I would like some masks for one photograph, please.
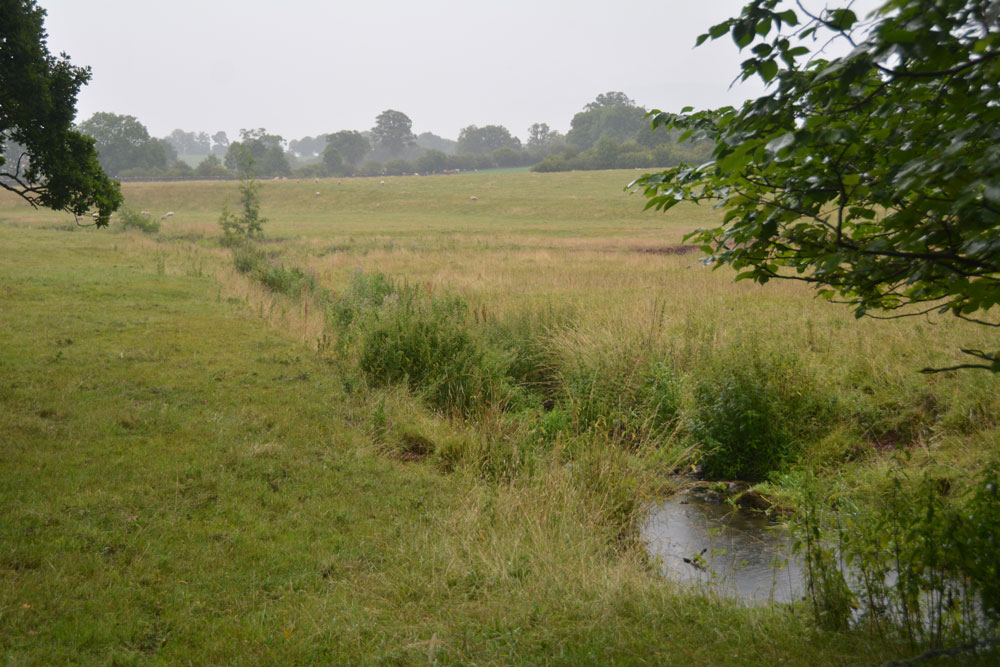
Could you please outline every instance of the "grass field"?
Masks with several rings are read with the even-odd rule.
[[[760,488],[794,505],[796,475],[817,474],[839,493],[868,487],[896,467],[946,480],[957,488],[999,457],[1000,379],[981,373],[917,374],[921,367],[955,362],[959,347],[995,348],[995,334],[944,318],[862,322],[795,284],[733,284],[728,270],[709,271],[681,246],[684,233],[714,220],[712,209],[678,207],[668,215],[642,212],[642,199],[623,191],[631,172],[491,173],[450,176],[262,182],[267,262],[302,270],[315,284],[283,295],[234,269],[230,252],[217,244],[219,210],[238,203],[235,182],[125,183],[126,206],[167,216],[158,234],[80,228],[65,214],[34,210],[6,194],[0,196],[0,599],[0,652],[11,665],[74,662],[588,664],[871,664],[913,654],[905,641],[816,629],[805,607],[749,607],[676,589],[647,559],[629,529],[643,503],[671,487],[670,471],[693,460],[684,424],[698,410],[699,381],[745,361],[773,380],[778,411],[818,405],[816,421],[793,431],[790,458]],[[430,301],[455,294],[464,304],[460,334],[482,367],[536,357],[525,390],[489,404],[479,393],[457,408],[453,396],[403,382],[383,382],[360,362],[369,333],[335,326],[328,309],[358,296],[359,277],[381,274]],[[667,369],[676,413],[659,429],[639,410],[651,369]]]

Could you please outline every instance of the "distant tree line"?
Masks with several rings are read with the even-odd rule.
[[[79,131],[94,138],[103,169],[114,178],[218,179],[235,177],[242,168],[249,167],[257,178],[399,175],[413,173],[422,174],[530,166],[536,171],[669,167],[684,162],[703,162],[711,154],[711,144],[678,143],[676,132],[651,132],[646,110],[619,90],[599,95],[572,118],[570,131],[564,135],[539,122],[530,126],[524,142],[502,125],[468,126],[461,130],[456,141],[427,132],[414,134],[409,116],[391,108],[378,115],[371,130],[345,130],[287,141],[263,128],[241,130],[239,140],[231,141],[223,130],[211,134],[177,129],[162,139],[153,138],[135,117],[100,112],[78,126]]]

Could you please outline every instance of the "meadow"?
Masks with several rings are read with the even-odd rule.
[[[157,233],[79,227],[69,215],[34,209],[0,194],[0,458],[0,651],[11,664],[65,662],[280,662],[512,664],[873,663],[913,655],[916,645],[902,637],[817,627],[806,605],[753,607],[680,588],[660,576],[635,534],[644,505],[679,485],[674,473],[711,460],[697,442],[727,440],[727,423],[769,468],[714,466],[753,482],[779,506],[794,512],[817,483],[831,496],[871,493],[892,473],[935,482],[956,496],[999,459],[1000,378],[976,371],[921,375],[920,368],[957,363],[960,347],[993,349],[995,333],[944,317],[862,321],[797,284],[734,284],[732,271],[705,268],[683,235],[716,219],[712,209],[681,205],[666,215],[643,211],[643,199],[623,191],[637,171],[538,174],[488,172],[447,176],[270,181],[259,184],[265,235],[242,267],[219,241],[219,211],[238,204],[234,182],[125,183],[126,206],[164,218]]]

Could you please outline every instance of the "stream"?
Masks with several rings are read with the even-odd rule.
[[[650,555],[661,558],[662,573],[670,579],[752,603],[789,602],[802,598],[805,591],[805,579],[802,563],[791,555],[791,543],[787,529],[775,524],[763,515],[744,512],[724,502],[713,501],[682,491],[652,508],[641,531]]]

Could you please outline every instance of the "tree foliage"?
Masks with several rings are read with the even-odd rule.
[[[222,245],[229,247],[237,247],[263,238],[263,226],[268,220],[260,216],[260,204],[259,185],[254,176],[253,158],[251,156],[240,171],[240,179],[239,190],[240,198],[238,214],[230,211],[227,205],[223,206],[219,221],[223,236],[221,240]]]
[[[210,154],[211,142],[207,132],[188,132],[178,128],[171,132],[171,134],[164,138],[176,151],[179,155],[206,155]]]
[[[356,131],[343,130],[326,136],[327,148],[334,148],[340,155],[342,160],[353,167],[358,165],[361,161],[371,150],[371,144],[362,134]]]
[[[283,149],[283,138],[278,135],[268,134],[264,128],[240,130],[241,140],[230,143],[224,161],[227,169],[240,173],[252,172],[253,177],[268,178],[278,176],[287,176],[291,174],[291,169]]]
[[[897,317],[938,312],[992,326],[1000,326],[995,307],[1000,303],[1000,65],[1000,3],[990,0],[889,0],[862,22],[849,7],[827,9],[816,15],[783,6],[781,0],[753,0],[738,16],[712,27],[697,43],[730,35],[739,48],[751,51],[742,65],[742,79],[759,75],[769,86],[769,93],[738,108],[672,114],[653,111],[653,127],[679,128],[690,136],[714,142],[713,160],[698,166],[684,165],[637,179],[651,207],[665,211],[680,201],[714,202],[725,212],[720,225],[691,234],[711,255],[709,262],[739,269],[738,277],[765,283],[774,278],[801,280],[814,285],[824,297],[850,302],[857,316]],[[964,349],[976,362],[954,366],[1000,369],[1000,352]],[[847,54],[829,59],[811,53],[805,43],[844,42]]]
[[[371,132],[375,143],[375,148],[384,149],[390,156],[398,156],[408,148],[416,144],[416,138],[412,131],[412,122],[406,114],[393,110],[386,110],[377,116],[376,123]]]
[[[164,143],[157,139],[151,137],[146,127],[135,116],[115,114],[108,112],[97,112],[77,127],[80,131],[94,139],[101,166],[109,175],[118,176],[126,169],[143,169],[166,168],[168,164],[168,153]]]
[[[594,102],[585,105],[585,109],[574,116],[571,122],[571,128],[566,137],[567,141],[581,151],[586,150],[596,145],[601,138],[611,138],[620,143],[636,141],[649,148],[664,143],[673,143],[674,138],[664,133],[650,133],[650,124],[646,118],[646,109],[637,105],[622,92],[612,91],[607,93],[598,95]]]
[[[481,127],[471,125],[463,128],[460,132],[456,148],[456,152],[460,154],[472,154],[479,155],[488,154],[502,148],[509,148],[517,151],[521,149],[521,144],[520,140],[512,136],[507,128],[497,125],[489,125]]]
[[[636,107],[635,101],[631,99],[624,93],[620,91],[609,91],[608,93],[598,94],[594,101],[584,106],[587,111],[605,107]]]
[[[96,208],[98,227],[107,225],[111,213],[121,205],[122,197],[117,183],[109,179],[100,166],[93,140],[74,130],[72,125],[78,91],[90,78],[90,68],[72,66],[65,53],[56,58],[48,52],[43,24],[46,12],[31,0],[0,0],[0,187],[18,194],[32,205],[67,211],[78,216]]]

